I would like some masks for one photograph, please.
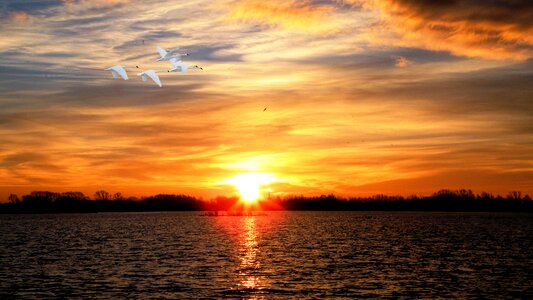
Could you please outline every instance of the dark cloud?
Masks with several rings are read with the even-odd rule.
[[[111,16],[103,15],[105,16],[91,17],[83,17],[75,18],[77,17],[72,17],[66,20],[49,22],[49,26],[53,29],[72,29],[76,30],[77,34],[83,33],[83,30],[92,29],[99,29],[102,24],[107,24],[111,22],[110,19]]]
[[[20,62],[15,66],[6,66],[0,65],[0,90],[3,94],[4,98],[20,99],[16,103],[0,103],[0,107],[4,106],[17,105],[30,101],[34,96],[24,96],[33,91],[41,91],[45,90],[49,93],[63,90],[64,88],[80,86],[81,82],[100,79],[108,73],[102,70],[72,65],[66,67],[50,63],[38,62],[26,63]]]
[[[438,118],[445,118],[461,116],[465,117],[479,115],[483,115],[487,118],[495,117],[495,115],[508,115],[510,120],[516,123],[512,127],[517,126],[521,128],[530,121],[523,117],[529,115],[533,112],[533,91],[530,86],[533,81],[533,60],[514,65],[470,72],[441,74],[438,78],[421,78],[411,77],[399,83],[392,83],[377,90],[372,91],[364,96],[372,98],[379,98],[406,104],[411,103],[421,108],[426,109],[434,116]],[[354,93],[362,95],[361,89],[357,89]],[[494,122],[506,120],[498,117]]]
[[[449,51],[456,55],[496,59],[526,59],[533,56],[533,2],[526,0],[503,1],[499,0],[482,1],[476,0],[443,0],[437,1],[399,0],[344,0],[347,2],[352,3],[381,11],[384,20],[390,29],[396,32],[399,36],[396,44],[433,50],[440,50]]]
[[[236,45],[231,45],[231,44],[212,46],[214,45],[206,45],[198,44],[194,45],[185,47],[187,50],[195,60],[219,62],[238,62],[242,61],[242,55],[237,53],[232,53],[227,50],[233,50]],[[228,51],[229,53],[224,53],[224,51]]]
[[[421,1],[419,0],[395,0],[399,5],[410,9],[412,13],[426,18],[432,20],[446,19],[452,21],[466,21],[477,22],[486,21],[495,22],[503,24],[516,24],[525,27],[533,26],[533,19],[531,18],[533,11],[533,2],[526,0],[430,0]],[[513,19],[508,17],[513,15]]]
[[[198,91],[207,83],[191,82],[187,79],[179,79],[169,77],[181,75],[174,73],[169,73],[169,76],[162,75],[160,77],[165,88],[160,88],[152,82],[142,82],[138,76],[130,73],[130,80],[126,81],[111,78],[111,75],[102,70],[101,78],[109,77],[109,82],[101,85],[93,85],[73,84],[65,87],[62,91],[52,94],[47,97],[48,103],[52,103],[64,105],[71,107],[79,106],[84,107],[118,107],[141,106],[149,106],[189,99],[209,98],[210,94]],[[173,80],[180,80],[177,84]]]
[[[7,168],[12,168],[25,163],[36,161],[43,161],[49,158],[45,155],[33,152],[19,152],[19,153],[11,155],[5,156],[3,158],[0,162],[0,167]]]
[[[0,5],[0,14],[4,14],[11,11],[23,11],[32,14],[38,13],[48,9],[62,5],[62,1],[58,0],[26,0],[22,1],[18,0],[2,0],[2,2]]]
[[[310,57],[302,59],[291,60],[294,62],[308,64],[313,64],[333,67],[352,69],[365,69],[380,70],[395,67],[397,57],[403,57],[415,64],[419,64],[441,62],[456,62],[462,59],[443,51],[434,51],[412,48],[400,48],[380,49],[376,49],[373,51],[353,53],[353,54],[335,54]]]

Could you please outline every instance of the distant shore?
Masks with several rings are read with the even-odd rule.
[[[7,203],[0,203],[0,214],[37,213],[72,213],[170,211],[206,211],[216,215],[218,211],[227,214],[237,214],[244,210],[280,210],[323,211],[428,211],[503,212],[533,212],[533,201],[529,195],[524,195],[519,192],[511,192],[504,197],[487,193],[475,194],[470,190],[441,190],[429,196],[415,196],[407,197],[397,196],[377,195],[370,197],[352,197],[348,198],[331,195],[325,195],[313,197],[295,196],[276,197],[259,200],[255,203],[253,208],[244,208],[238,197],[219,197],[209,200],[203,200],[192,196],[176,194],[160,194],[139,199],[133,197],[125,198],[119,192],[112,195],[105,191],[98,191],[92,199],[80,192],[57,193],[46,191],[35,191],[20,198],[13,194],[9,196]]]

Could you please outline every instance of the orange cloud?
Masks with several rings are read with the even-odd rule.
[[[500,60],[507,59],[524,60],[533,56],[533,3],[526,1],[516,1],[512,3],[496,2],[485,2],[469,0],[455,1],[367,0],[344,0],[343,2],[369,9],[379,11],[386,30],[397,34],[396,38],[374,37],[374,42],[381,43],[393,43],[398,46],[415,47],[439,51],[448,51],[455,55]]]
[[[333,10],[333,7],[324,5],[317,5],[307,0],[301,1],[271,1],[249,0],[239,0],[230,4],[230,11],[227,17],[229,20],[248,23],[255,23],[267,26],[280,27],[285,29],[323,33],[328,32],[333,30],[327,18]]]
[[[29,16],[26,12],[22,11],[14,11],[9,14],[9,18],[11,21],[18,22],[24,22],[28,20],[29,20]]]

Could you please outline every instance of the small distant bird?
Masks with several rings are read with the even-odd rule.
[[[265,107],[263,110],[264,113],[266,111],[268,107]]]

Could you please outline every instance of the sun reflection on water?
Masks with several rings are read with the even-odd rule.
[[[220,216],[212,219],[217,225],[218,229],[223,231],[232,242],[229,246],[233,248],[231,252],[235,256],[231,257],[232,267],[227,271],[231,271],[228,289],[225,295],[245,299],[264,299],[267,294],[271,291],[273,271],[271,262],[268,258],[273,251],[264,252],[265,239],[270,239],[280,219],[279,217],[268,217],[265,215],[250,215],[246,216]]]
[[[256,272],[260,267],[260,261],[256,258],[259,251],[258,244],[258,236],[256,228],[256,221],[254,216],[245,217],[243,232],[243,237],[240,250],[241,258],[241,262],[239,268],[239,276],[241,279],[240,287],[246,289],[261,289],[261,280],[259,276],[257,276]]]

